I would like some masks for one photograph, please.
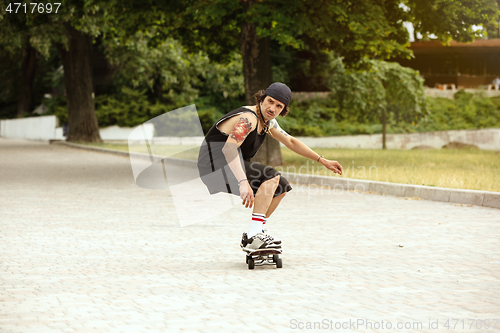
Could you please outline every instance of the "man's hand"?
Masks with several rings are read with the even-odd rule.
[[[335,173],[342,175],[343,170],[341,165],[336,161],[326,160],[328,159],[321,158],[320,161],[327,169],[331,170]]]
[[[240,182],[239,188],[240,194],[241,199],[243,200],[242,204],[245,205],[245,208],[252,208],[255,199],[254,198],[253,190],[247,180]]]

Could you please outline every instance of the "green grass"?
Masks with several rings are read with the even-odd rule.
[[[500,192],[500,154],[490,151],[462,149],[416,150],[385,150],[319,149],[313,150],[329,159],[338,161],[343,167],[344,173],[343,177],[398,183],[464,189],[479,190]],[[283,171],[293,171],[305,173],[324,175],[332,175],[333,173],[325,168],[321,164],[313,162],[294,153],[287,149],[281,150],[286,164],[282,167]]]
[[[418,150],[374,150],[352,149],[332,149],[318,148],[314,151],[326,158],[338,161],[343,167],[345,174],[341,177],[398,183],[453,188],[500,192],[500,154],[490,151],[462,149]],[[320,175],[333,175],[333,173],[325,168],[320,164],[299,156],[286,148],[282,148],[282,154],[286,165],[276,168],[281,171],[305,173]],[[193,146],[176,146],[156,145],[151,147],[153,154],[196,160],[199,150]],[[128,145],[105,143],[92,145],[106,148],[124,150],[128,151]],[[147,146],[132,146],[132,151],[147,153]]]

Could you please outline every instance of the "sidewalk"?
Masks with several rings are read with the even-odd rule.
[[[322,328],[349,327],[342,331],[378,331],[377,326],[391,324],[393,331],[398,324],[414,326],[406,332],[444,332],[447,319],[452,329],[446,331],[488,332],[500,331],[500,322],[493,328],[500,312],[497,290],[500,284],[500,213],[499,209],[421,200],[405,200],[401,197],[357,193],[350,191],[322,193],[313,187],[296,184],[268,222],[271,232],[284,241],[283,268],[265,267],[248,270],[238,244],[242,233],[249,226],[250,212],[239,205],[217,219],[183,228],[178,226],[172,200],[167,190],[146,190],[135,186],[128,158],[48,144],[0,139],[0,332],[279,332],[298,331],[320,321]],[[489,319],[490,329],[475,328],[479,320]]]

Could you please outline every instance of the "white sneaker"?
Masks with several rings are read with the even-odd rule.
[[[240,245],[243,251],[249,252],[253,252],[257,250],[264,249],[273,249],[280,250],[282,245],[273,243],[268,235],[264,235],[263,233],[259,233],[252,237],[248,238],[246,233],[243,233],[242,238]]]
[[[262,233],[267,236],[274,244],[281,245],[282,241],[281,240],[270,235],[269,232],[268,228],[263,228]]]

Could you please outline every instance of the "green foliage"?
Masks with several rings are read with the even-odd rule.
[[[107,95],[97,96],[95,100],[96,106],[96,114],[100,128],[112,125],[117,125],[123,127],[137,126],[158,115],[152,112],[152,105],[148,100],[144,90],[134,90],[127,87],[123,87],[121,93],[117,96],[109,96]]]
[[[491,98],[487,98],[466,93],[464,91],[460,91],[455,94],[455,100],[439,98],[428,98],[429,107],[431,111],[430,114],[415,125],[417,132],[456,129],[474,129],[500,127],[500,97]]]
[[[407,120],[397,120],[394,113],[388,118],[387,133],[409,133],[448,130],[486,128],[500,127],[500,97],[489,98],[473,95],[460,91],[455,96],[455,100],[440,98],[426,98],[429,111],[424,117]],[[293,100],[290,106],[291,112],[285,117],[278,118],[281,127],[290,134],[296,136],[327,136],[369,134],[377,134],[382,133],[382,125],[364,118],[360,121],[346,118],[345,114],[339,109],[336,97],[312,99],[299,102]],[[164,105],[149,102],[144,91],[135,91],[129,88],[124,88],[121,94],[117,96],[104,95],[96,97],[96,112],[100,126],[104,127],[114,125],[134,127],[157,116],[175,109],[174,105]],[[202,97],[197,99],[195,103],[204,133],[226,112],[243,105],[242,100],[225,100],[225,105],[211,104],[209,97]],[[48,114],[54,114],[59,118],[60,124],[67,123],[67,113],[66,100],[62,95],[51,99],[47,99],[44,103],[49,109]]]
[[[208,2],[204,0],[195,0],[174,5],[179,15],[169,23],[177,28],[174,33],[178,35],[189,48],[196,50],[201,49],[223,59],[228,52],[237,49],[243,21],[255,24],[260,37],[269,37],[282,47],[307,50],[312,47],[325,51],[333,51],[343,57],[347,67],[358,67],[364,57],[383,59],[399,56],[411,57],[411,52],[406,47],[408,40],[408,33],[401,22],[413,22],[416,30],[426,36],[434,33],[442,42],[447,42],[450,38],[466,42],[485,34],[481,31],[472,29],[473,25],[486,27],[491,30],[496,26],[499,13],[497,1],[493,0],[389,0],[383,1],[367,0],[353,1],[309,0],[281,0],[259,1],[217,0]]]
[[[279,117],[278,121],[281,127],[290,134],[298,136],[319,136],[326,135],[323,133],[336,133],[334,134],[326,134],[329,135],[333,135],[337,134],[335,124],[339,115],[339,109],[333,104],[329,104],[330,99],[317,99],[307,100],[300,102],[294,102],[293,98],[290,106],[291,112],[285,117]]]
[[[100,128],[112,125],[127,126],[135,126],[166,112],[195,103],[202,121],[202,127],[206,132],[215,121],[225,113],[244,104],[244,90],[241,55],[235,52],[231,53],[228,62],[223,64],[210,61],[204,53],[188,53],[177,40],[167,39],[153,48],[148,46],[154,33],[154,28],[148,32],[141,32],[131,36],[125,44],[114,44],[109,40],[104,40],[104,49],[108,58],[114,66],[116,74],[113,83],[115,93],[95,96],[96,114]],[[64,104],[52,105],[47,104],[52,115],[56,113],[62,122],[67,121],[67,111]],[[49,74],[54,78],[58,78],[59,71]]]
[[[194,103],[203,117],[202,121],[203,129],[208,130],[208,122],[216,120],[225,113],[244,104],[244,85],[241,54],[232,51],[228,56],[226,63],[219,63],[210,60],[206,54],[201,52],[190,53],[177,41],[169,38],[158,44],[153,48],[149,46],[156,35],[156,29],[153,28],[147,31],[139,32],[132,36],[122,45],[116,45],[108,41],[104,44],[108,58],[117,69],[117,74],[114,78],[114,85],[121,88],[121,96],[113,100],[114,96],[104,96],[95,100],[104,102],[110,105],[103,108],[104,103],[96,104],[96,110],[100,126],[104,126],[118,120],[116,113],[122,112],[127,114],[131,124],[139,124],[144,119]],[[136,111],[119,111],[118,107],[119,103],[127,103],[130,98],[138,103]],[[136,99],[131,89],[141,91],[141,98]],[[105,111],[106,117],[99,116]],[[124,110],[130,110],[125,105]]]
[[[498,2],[495,0],[463,0],[459,1],[453,0],[407,0],[401,2],[408,6],[408,14],[413,25],[416,33],[421,33],[425,39],[431,34],[435,34],[442,42],[447,43],[452,39],[458,42],[470,42],[475,38],[484,37],[484,30],[477,30],[472,29],[472,25],[482,26],[489,30],[496,30],[499,13]]]
[[[205,86],[203,90],[208,94],[211,94],[221,96],[225,99],[244,99],[245,90],[243,72],[242,70],[243,66],[241,53],[232,52],[227,63],[219,63],[212,61],[207,64],[207,67],[205,79]]]
[[[496,128],[500,127],[500,97],[488,98],[470,94],[460,90],[455,95],[455,100],[426,97],[428,112],[424,115],[409,119],[396,119],[397,112],[392,112],[387,121],[387,133],[408,133],[465,129]],[[284,118],[278,118],[281,127],[291,135],[300,136],[328,136],[366,134],[377,134],[382,133],[382,125],[369,118],[362,118],[358,120],[346,117],[338,107],[336,98],[333,96],[329,98],[305,100],[299,103],[292,101],[290,113]],[[354,109],[353,114],[360,113]]]
[[[49,99],[44,99],[42,103],[47,107],[47,111],[45,115],[54,115],[59,119],[59,125],[68,124],[68,114],[66,96],[59,95]]]
[[[386,108],[386,92],[382,80],[377,76],[372,73],[365,71],[360,72],[347,72],[341,77],[337,91],[338,102],[341,109],[345,112],[347,119],[359,121],[374,121],[379,113]]]
[[[17,106],[18,108],[17,102],[13,102],[11,103],[0,103],[0,119],[9,119],[16,118],[17,114]]]
[[[393,117],[398,121],[411,121],[417,116],[425,115],[427,110],[424,92],[423,81],[418,72],[412,69],[402,66],[397,63],[373,60],[365,61],[367,70],[344,70],[338,59],[332,62],[332,67],[336,69],[337,74],[333,76],[330,84],[331,90],[336,93],[340,108],[347,113],[347,119],[354,120],[361,122],[369,121],[373,122],[380,118],[384,112]]]
[[[241,57],[237,54],[242,22],[248,21],[257,24],[260,37],[270,36],[276,46],[320,54],[319,58],[331,57],[331,71],[323,71],[311,61],[300,64],[302,74],[313,73],[320,81],[332,77],[331,88],[340,99],[324,106],[320,104],[299,106],[290,116],[283,122],[295,133],[315,135],[354,133],[369,133],[378,129],[374,124],[379,118],[381,108],[389,111],[389,130],[415,131],[413,123],[429,128],[441,126],[451,114],[438,112],[426,116],[424,100],[419,90],[418,74],[392,64],[379,61],[359,61],[367,57],[382,59],[398,55],[410,55],[406,49],[407,33],[401,21],[413,21],[417,31],[427,35],[434,32],[443,42],[453,38],[459,41],[467,41],[483,33],[471,30],[472,24],[490,27],[496,19],[498,7],[494,0],[468,0],[460,2],[452,0],[404,0],[407,9],[397,0],[382,1],[366,0],[354,2],[322,0],[318,1],[280,0],[259,1],[248,7],[250,1],[216,0],[208,3],[203,0],[158,2],[151,0],[97,1],[68,1],[74,8],[51,22],[17,34],[11,32],[4,14],[0,13],[0,42],[6,54],[20,55],[28,40],[46,58],[55,51],[53,45],[68,46],[63,22],[68,22],[77,29],[94,37],[102,35],[107,56],[116,67],[115,83],[117,95],[95,96],[100,127],[112,124],[135,125],[156,115],[195,102],[203,116],[204,129],[222,114],[242,104],[244,90]],[[448,126],[489,126],[497,122],[496,101],[458,97],[453,106],[432,100],[433,107],[458,111],[460,120]],[[13,91],[18,89],[11,80],[15,67],[1,72],[1,103],[12,108]],[[66,122],[65,106],[60,98],[48,102],[51,112]],[[275,65],[275,78],[285,81],[292,78],[283,66]],[[223,59],[223,63],[211,62],[208,56]],[[182,45],[172,37],[182,38]],[[333,57],[334,53],[345,58]]]
[[[404,55],[409,56],[410,52],[404,47],[407,43],[407,32],[400,22],[407,20],[408,15],[399,5],[400,1],[390,0],[382,2],[370,0],[352,2],[323,0],[307,1],[291,0],[281,0],[250,2],[234,0],[219,0],[208,2],[201,0],[193,0],[178,17],[176,23],[180,28],[176,32],[190,49],[197,50],[201,49],[212,55],[223,58],[225,53],[237,49],[242,22],[255,23],[259,37],[269,37],[284,48],[305,49],[314,44],[322,50],[336,51],[345,57],[350,65],[356,65],[364,56],[387,58],[391,56]]]
[[[176,105],[168,105],[157,102],[151,103],[146,95],[145,90],[139,91],[124,87],[119,95],[103,95],[96,97],[96,114],[100,128],[115,125],[123,127],[134,127],[144,123],[158,116],[178,108]],[[51,99],[47,99],[44,103],[48,108],[47,115],[57,115],[60,124],[67,124],[68,120],[68,114],[65,96],[59,96]],[[206,134],[215,121],[222,117],[223,113],[218,112],[215,107],[201,103],[201,108],[197,103],[198,116],[201,122],[202,128]],[[177,133],[175,120],[185,124],[187,123],[196,124],[198,120],[188,119],[183,119],[181,115],[179,119],[170,117],[167,119],[175,121],[167,124],[157,127],[157,135],[165,135],[174,133],[184,136],[191,136],[197,131],[197,127],[187,128],[184,125],[182,133]]]
[[[154,48],[148,46],[151,39],[157,31],[153,28],[147,31],[140,31],[132,36],[123,44],[117,44],[108,39],[104,41],[105,54],[110,62],[115,68],[116,72],[114,79],[115,86],[142,90],[147,89],[152,99],[169,104],[185,105],[193,102],[197,96],[201,77],[206,76],[206,71],[209,61],[208,57],[200,53],[192,54],[185,51],[178,41],[168,38]]]
[[[17,106],[17,100],[19,93],[19,78],[21,74],[21,62],[15,60],[17,59],[22,58],[22,52],[18,52],[18,55],[11,55],[7,53],[2,53],[0,56],[0,71],[1,75],[0,86],[0,103],[11,103],[16,102]],[[17,111],[16,109],[15,115],[17,115]]]
[[[346,117],[337,105],[337,100],[334,96],[329,98],[321,98],[305,100],[300,102],[295,102],[293,98],[290,106],[291,112],[285,117],[279,117],[278,122],[283,129],[290,134],[296,136],[331,136],[381,133],[382,128],[381,124],[361,123],[354,120],[347,120]]]
[[[343,73],[345,69],[341,58],[335,56],[334,52],[326,52],[319,49],[313,45],[308,45],[306,50],[296,50],[289,47],[282,50],[279,49],[277,44],[273,42],[271,54],[273,81],[284,82],[294,91],[299,91],[303,92],[308,91],[329,91],[328,82],[339,73],[339,69]],[[337,60],[341,68],[337,68],[334,64]]]
[[[138,91],[124,87],[121,94],[118,99],[113,96],[101,96],[96,99],[96,113],[100,127],[104,127],[114,125],[125,127],[133,127],[139,125],[165,113],[187,105],[187,104],[179,106],[174,104],[170,105],[162,104],[158,102],[152,103],[148,101],[145,91]],[[182,113],[177,117],[169,116],[166,123],[157,120],[155,121],[156,135],[162,136],[173,135],[173,133],[180,136],[191,136],[199,130],[195,125],[199,121],[196,119],[184,119]],[[223,114],[219,113],[215,107],[201,104],[201,107],[197,107],[199,117],[204,133],[208,131],[215,121],[220,118]],[[183,127],[178,125],[183,123]],[[193,126],[185,126],[189,124]]]

